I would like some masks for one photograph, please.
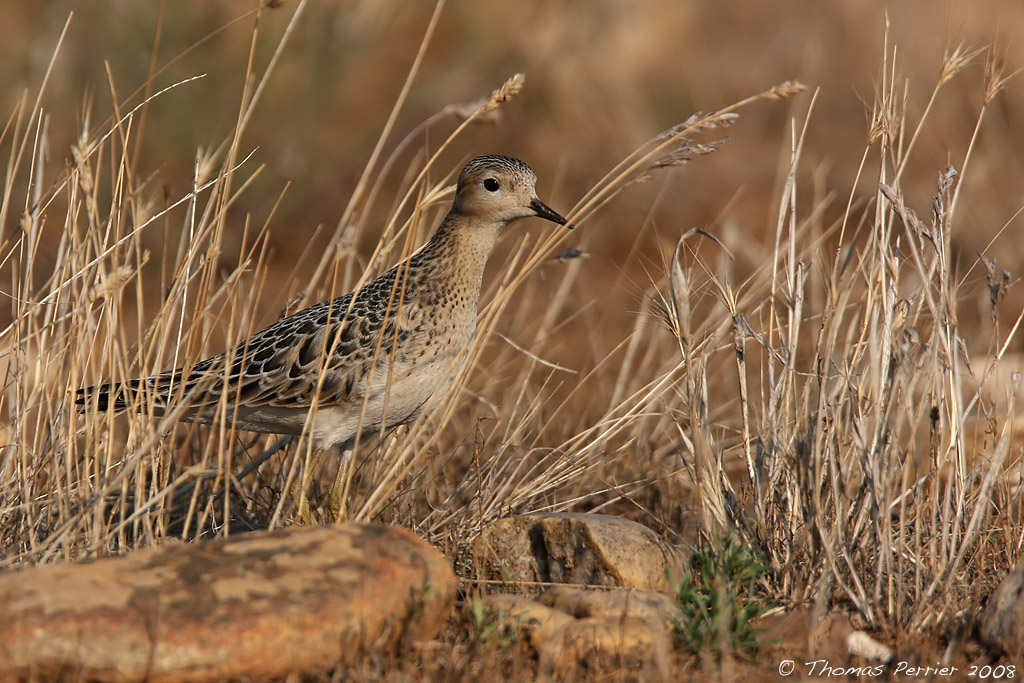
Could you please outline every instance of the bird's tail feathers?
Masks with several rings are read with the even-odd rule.
[[[114,411],[137,410],[147,406],[152,406],[162,413],[167,404],[170,392],[180,385],[182,373],[178,370],[147,378],[137,378],[116,382],[112,382],[79,389],[76,393],[75,404],[82,411],[94,406],[98,412]]]

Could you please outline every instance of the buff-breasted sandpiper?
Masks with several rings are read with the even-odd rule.
[[[317,458],[327,447],[349,447],[358,434],[371,434],[410,422],[431,409],[450,388],[464,353],[474,338],[483,273],[490,253],[502,229],[517,219],[536,216],[564,225],[567,220],[538,199],[534,170],[514,157],[491,155],[470,160],[459,176],[452,208],[430,240],[418,251],[357,291],[317,304],[278,321],[237,345],[234,350],[197,363],[189,369],[78,390],[75,404],[101,411],[148,407],[158,416],[184,401],[180,419],[211,424],[225,398],[227,419],[239,430],[298,435],[308,427]]]

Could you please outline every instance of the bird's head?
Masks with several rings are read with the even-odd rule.
[[[459,176],[453,208],[455,212],[467,216],[485,217],[506,224],[521,218],[536,216],[563,225],[567,223],[566,219],[542,202],[536,195],[536,175],[528,165],[515,158],[496,155],[476,157],[466,165]]]

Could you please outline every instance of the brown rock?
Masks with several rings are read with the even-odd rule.
[[[608,665],[645,672],[643,680],[667,680],[672,644],[672,617],[678,613],[678,607],[670,596],[652,591],[624,589],[590,590],[569,586],[556,586],[534,600],[522,595],[491,595],[484,599],[488,606],[499,611],[506,625],[519,631],[538,653],[541,672],[560,679],[577,670],[581,664]]]
[[[538,647],[540,668],[542,672],[552,673],[561,678],[578,667],[580,663],[594,660],[599,667],[611,662],[614,666],[648,671],[648,679],[667,680],[672,643],[670,631],[646,620],[628,616],[617,619],[603,617],[590,617],[572,621]]]
[[[980,632],[982,640],[991,647],[1008,655],[1015,660],[1024,658],[1024,561],[1015,567],[1003,580],[995,592],[990,598],[980,618]]]
[[[672,626],[672,617],[679,617],[679,608],[676,599],[670,595],[656,591],[637,589],[589,590],[566,586],[555,586],[538,598],[539,602],[572,615],[577,618],[596,617],[609,617],[615,619],[623,617],[633,617],[650,620],[654,624],[663,623],[668,626]]]
[[[665,541],[649,528],[628,520],[603,515],[559,513],[530,515],[501,519],[486,527],[474,544],[479,569],[485,578],[513,582],[548,582],[670,590],[669,576],[681,576],[685,561],[685,552]]]
[[[485,605],[497,611],[506,625],[524,635],[535,648],[552,637],[568,624],[574,621],[574,617],[560,610],[554,609],[524,596],[507,594],[490,594],[485,599]]]
[[[238,676],[271,677],[354,662],[369,649],[393,649],[409,640],[434,636],[454,603],[456,582],[448,562],[441,554],[406,530],[380,525],[306,527],[247,534],[223,540],[171,546],[78,565],[51,565],[0,575],[0,679],[30,676],[50,680],[67,673],[91,680],[211,680]]]

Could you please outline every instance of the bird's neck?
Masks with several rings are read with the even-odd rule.
[[[504,223],[492,221],[482,221],[450,213],[426,245],[412,257],[411,268],[428,270],[427,277],[435,287],[449,291],[455,290],[467,295],[474,310],[478,301],[485,266]]]

